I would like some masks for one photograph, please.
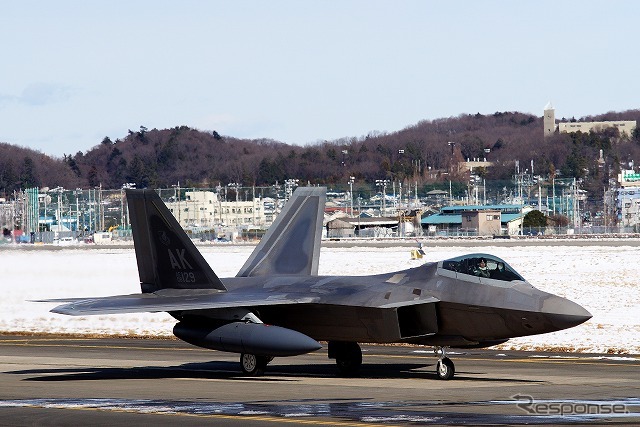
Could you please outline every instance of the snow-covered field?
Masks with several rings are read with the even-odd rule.
[[[410,249],[401,247],[379,248],[362,247],[322,249],[319,274],[354,275],[381,273],[415,266],[422,262],[439,260],[468,253],[485,252],[501,257],[538,288],[568,298],[581,304],[594,315],[591,320],[575,328],[550,334],[514,339],[499,347],[506,349],[538,349],[606,353],[640,353],[640,268],[638,264],[638,247],[626,246],[623,240],[619,246],[598,246],[597,242],[583,246],[564,246],[557,241],[545,246],[502,247],[498,245],[480,248],[464,247],[425,247],[427,254],[421,261],[410,261]],[[48,312],[57,304],[27,302],[38,299],[102,296],[140,292],[134,249],[100,249],[28,250],[15,247],[1,249],[0,258],[3,272],[0,277],[0,332],[34,332],[101,335],[170,336],[174,320],[166,313],[77,317],[59,315]],[[252,251],[252,246],[213,246],[200,248],[204,256],[220,277],[234,276]]]

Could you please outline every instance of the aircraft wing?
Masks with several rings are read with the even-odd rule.
[[[176,290],[171,292],[161,291],[153,293],[134,294],[92,298],[65,300],[42,300],[38,302],[57,302],[64,301],[68,304],[59,305],[50,311],[55,313],[75,316],[109,314],[121,314],[126,313],[175,311],[244,307],[253,307],[271,305],[310,303],[317,302],[318,297],[296,296],[289,293],[272,293],[268,294],[257,292],[230,293],[217,291],[195,290]]]
[[[166,289],[150,293],[143,293],[90,298],[76,298],[39,300],[35,302],[62,302],[66,303],[51,309],[53,313],[75,316],[148,312],[160,312],[247,307],[255,307],[275,305],[306,304],[318,303],[322,304],[364,306],[360,302],[347,300],[324,295],[310,295],[306,293],[299,294],[295,292],[267,292],[257,289],[246,291],[222,292],[218,290],[188,289]],[[426,295],[413,300],[368,307],[384,309],[438,302],[437,298]]]

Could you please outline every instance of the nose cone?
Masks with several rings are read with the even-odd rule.
[[[578,304],[567,299],[554,295],[549,295],[549,297],[544,300],[541,312],[545,317],[553,326],[557,330],[567,329],[583,323],[590,319],[593,316],[588,311]]]

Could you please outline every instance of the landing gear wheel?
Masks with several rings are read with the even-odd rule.
[[[267,365],[273,358],[268,357],[264,356],[258,356],[251,354],[242,353],[240,357],[240,362],[242,370],[245,374],[252,376],[261,376],[264,372]]]
[[[350,377],[357,376],[358,373],[362,364],[362,352],[360,346],[354,342],[329,342],[329,358],[335,358],[338,369],[339,375],[345,377]]]
[[[357,376],[359,372],[362,363],[362,359],[350,359],[346,358],[344,359],[336,359],[336,362],[340,376],[346,377],[350,377]]]
[[[438,361],[436,371],[438,378],[444,380],[448,380],[454,377],[455,369],[454,364],[449,358],[445,357]]]

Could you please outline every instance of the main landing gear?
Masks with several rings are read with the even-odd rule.
[[[362,352],[360,346],[355,342],[329,341],[328,344],[328,357],[331,359],[335,359],[338,369],[340,375],[346,377],[352,377],[358,375],[362,362]]]
[[[446,380],[452,379],[455,373],[455,369],[454,364],[446,355],[446,347],[436,347],[434,351],[439,358],[436,368],[436,373],[439,379]]]
[[[242,353],[240,357],[240,362],[242,371],[247,375],[252,376],[259,376],[263,375],[265,369],[268,364],[274,358],[267,356],[259,356],[252,354]]]

